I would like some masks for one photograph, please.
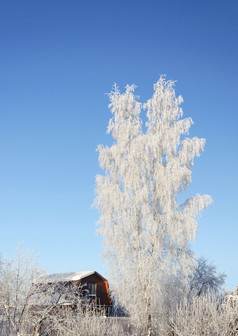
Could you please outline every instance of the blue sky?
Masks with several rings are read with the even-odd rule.
[[[115,81],[123,91],[124,85],[135,83],[138,87],[136,92],[144,102],[152,95],[153,85],[162,73],[169,79],[177,80],[176,92],[184,97],[183,109],[185,117],[192,116],[194,123],[190,135],[207,138],[207,144],[200,158],[196,159],[193,171],[193,180],[189,193],[211,194],[215,202],[199,220],[199,230],[194,250],[215,263],[219,271],[227,272],[227,288],[233,288],[238,284],[237,203],[238,177],[237,93],[238,85],[238,20],[238,4],[236,0],[184,1],[169,0],[143,1],[138,0],[116,1],[5,0],[0,3],[0,189],[0,252],[7,257],[13,257],[17,243],[22,242],[24,247],[40,253],[40,263],[50,272],[89,270],[94,269],[106,275],[106,267],[100,256],[102,248],[100,239],[95,233],[95,224],[99,215],[91,207],[94,198],[95,176],[100,172],[96,150],[97,144],[111,144],[111,137],[105,133],[110,115],[106,93],[110,91]]]

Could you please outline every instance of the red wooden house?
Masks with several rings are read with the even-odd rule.
[[[57,301],[57,295],[59,295],[61,291],[61,298],[58,305],[71,308],[75,308],[75,298],[79,297],[83,299],[86,298],[90,300],[95,302],[96,306],[101,307],[105,309],[107,313],[110,313],[112,303],[111,301],[108,284],[107,280],[95,271],[83,271],[81,272],[59,273],[42,275],[34,281],[34,285],[36,289],[36,293],[35,300],[37,296],[41,298],[41,302],[45,302],[45,306],[51,304],[55,297]],[[45,301],[44,299],[44,291],[45,293]],[[49,290],[52,288],[52,291]]]

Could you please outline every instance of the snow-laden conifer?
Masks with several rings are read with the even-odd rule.
[[[183,100],[181,96],[175,97],[174,82],[168,81],[162,76],[154,86],[154,95],[143,105],[138,101],[138,97],[134,95],[135,86],[126,86],[125,93],[121,94],[116,86],[109,95],[112,118],[109,123],[107,131],[112,135],[114,142],[111,147],[98,146],[100,167],[105,171],[105,175],[97,175],[96,180],[97,186],[95,203],[100,212],[99,231],[103,238],[106,256],[110,266],[110,270],[116,282],[117,294],[120,302],[128,312],[138,326],[140,325],[146,334],[150,335],[155,323],[154,316],[162,313],[166,299],[163,294],[169,277],[186,278],[191,270],[192,256],[188,243],[195,240],[197,229],[197,217],[212,201],[209,195],[196,195],[186,200],[183,204],[179,204],[178,194],[187,189],[191,181],[191,168],[195,158],[204,149],[205,139],[186,137],[193,122],[191,118],[182,119],[183,112],[180,106]],[[142,126],[141,110],[145,110],[147,119],[144,129]]]

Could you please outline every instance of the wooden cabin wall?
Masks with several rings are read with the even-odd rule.
[[[81,280],[80,283],[83,286],[87,284],[88,283],[95,283],[96,285],[96,290],[97,304],[102,305],[111,305],[111,302],[109,292],[108,285],[107,281],[96,274],[93,274]]]

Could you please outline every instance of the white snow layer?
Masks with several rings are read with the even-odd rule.
[[[39,283],[46,282],[48,283],[57,282],[76,281],[85,278],[97,272],[95,271],[83,271],[79,272],[73,272],[61,273],[57,273],[41,275],[39,278],[35,279],[34,283]]]

